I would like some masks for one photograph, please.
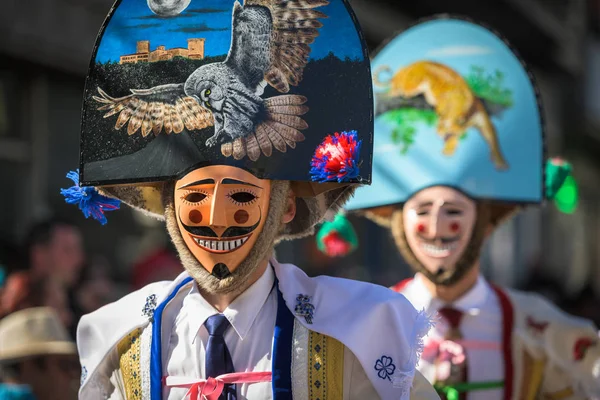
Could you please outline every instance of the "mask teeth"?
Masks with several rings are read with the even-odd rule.
[[[457,243],[453,243],[448,245],[436,246],[437,245],[427,244],[424,243],[421,245],[423,249],[427,251],[428,253],[436,255],[441,255],[456,248],[458,244]]]
[[[207,240],[197,239],[199,238],[194,238],[198,245],[203,248],[208,250],[217,251],[232,251],[238,248],[248,240],[248,236],[244,238],[229,241]]]

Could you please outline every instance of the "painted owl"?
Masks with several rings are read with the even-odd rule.
[[[291,86],[297,86],[301,81],[311,50],[310,46],[314,41],[322,24],[318,19],[327,18],[325,14],[314,9],[329,4],[327,0],[246,0],[243,7],[237,0],[233,5],[232,28],[232,42],[225,61],[203,65],[193,72],[184,83],[162,85],[147,89],[131,89],[132,95],[114,99],[98,87],[99,96],[93,98],[102,104],[98,109],[106,112],[105,118],[118,114],[115,127],[118,131],[128,123],[127,132],[131,135],[140,130],[144,138],[152,132],[157,135],[163,131],[167,134],[183,132],[184,127],[189,131],[199,130],[214,125],[214,135],[206,141],[207,148],[221,144],[222,155],[240,160],[246,155],[254,162],[262,155],[271,156],[273,147],[281,152],[285,152],[288,146],[295,149],[296,143],[305,139],[300,131],[309,127],[301,117],[308,111],[305,97],[298,95],[281,95],[265,99],[261,97],[267,84],[281,93],[288,93]]]

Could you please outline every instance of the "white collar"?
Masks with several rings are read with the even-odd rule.
[[[223,311],[223,315],[227,318],[242,341],[245,338],[253,323],[269,296],[273,287],[275,277],[272,266],[269,264],[262,276],[257,281],[241,294]],[[196,334],[193,340],[197,337],[197,333],[208,318],[219,313],[217,310],[203,298],[199,291],[196,283],[194,283],[189,294],[184,300],[183,307],[192,309],[194,317],[189,319],[191,327]]]
[[[492,290],[487,282],[480,274],[474,286],[456,301],[451,304],[452,307],[469,314],[477,314],[486,303],[492,293]],[[412,285],[408,289],[407,297],[411,299],[415,308],[428,310],[429,312],[436,311],[448,304],[441,300],[433,297],[424,284],[425,277],[421,274],[417,273]]]

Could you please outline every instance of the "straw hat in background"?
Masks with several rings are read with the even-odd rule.
[[[77,355],[76,346],[53,309],[46,307],[24,309],[11,314],[0,320],[0,364],[8,363],[30,357],[48,355]]]

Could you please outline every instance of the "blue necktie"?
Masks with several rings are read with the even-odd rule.
[[[208,342],[206,347],[205,370],[205,378],[215,378],[223,374],[235,372],[230,354],[224,339],[224,335],[230,324],[226,317],[221,314],[217,314],[210,317],[206,320],[204,324],[209,334]],[[219,396],[219,400],[237,400],[236,384],[229,384],[224,387],[223,393]]]

